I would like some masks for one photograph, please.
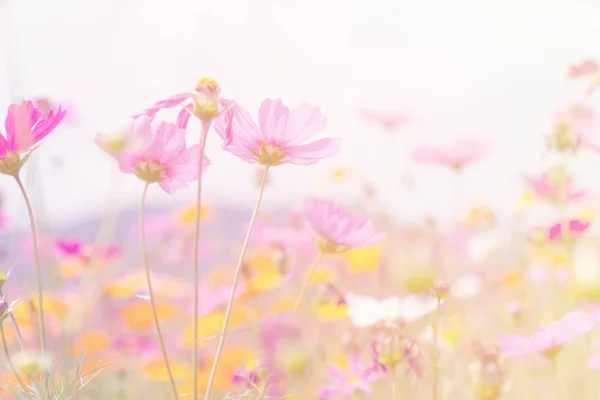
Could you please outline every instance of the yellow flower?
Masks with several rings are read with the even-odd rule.
[[[212,313],[202,317],[198,318],[198,339],[211,337],[220,332],[225,319],[225,310],[217,310]],[[229,326],[231,327],[238,326],[246,322],[248,318],[248,314],[247,310],[238,306],[233,308],[230,315]],[[193,325],[191,322],[186,330],[185,343],[188,346],[192,346],[193,342]]]
[[[326,303],[317,303],[312,309],[312,314],[322,318],[329,319],[341,319],[347,317],[348,306],[344,304]]]
[[[178,222],[185,224],[191,224],[195,223],[196,218],[197,214],[197,208],[196,204],[194,204],[189,206],[178,212]],[[200,216],[202,220],[206,219],[208,217],[212,214],[212,210],[208,205],[202,204],[200,210]]]
[[[370,247],[366,247],[349,250],[341,254],[341,256],[346,262],[350,271],[354,272],[367,271],[372,271],[377,269],[382,251],[381,246],[372,246]]]
[[[524,192],[521,196],[519,200],[519,208],[524,209],[526,209],[535,204],[537,200],[536,196],[534,192],[528,190]]]

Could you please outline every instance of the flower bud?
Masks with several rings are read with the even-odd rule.
[[[494,350],[489,350],[479,346],[476,351],[477,355],[477,360],[472,363],[469,368],[469,373],[471,392],[476,399],[483,400],[496,400],[501,398],[504,393],[506,384],[505,375],[500,365],[499,358],[499,352]]]
[[[198,80],[197,84],[192,93],[193,109],[192,113],[205,122],[212,120],[220,115],[219,108],[220,92],[220,88],[218,84],[214,79],[208,77],[204,77]]]

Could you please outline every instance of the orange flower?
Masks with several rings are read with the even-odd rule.
[[[80,341],[76,344],[75,348],[75,352],[79,354],[82,350],[87,353],[97,353],[102,351],[106,348],[109,343],[109,338],[107,334],[102,332],[91,332],[84,334]]]
[[[149,302],[136,302],[138,303],[129,304],[124,307],[122,311],[125,324],[132,329],[146,329],[153,323],[153,315],[151,305]],[[172,305],[163,303],[164,304],[156,304],[157,317],[160,319],[167,319],[174,315],[175,309]]]

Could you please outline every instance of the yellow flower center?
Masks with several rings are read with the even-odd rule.
[[[258,162],[263,165],[272,166],[280,165],[287,154],[278,146],[270,143],[264,142],[261,146],[259,150],[254,153]]]
[[[151,160],[147,160],[138,162],[137,166],[136,175],[141,179],[149,183],[161,182],[165,171],[165,167]]]

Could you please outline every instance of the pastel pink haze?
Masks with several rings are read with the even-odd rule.
[[[265,99],[260,106],[258,116],[258,124],[254,122],[248,111],[237,104],[233,105],[221,116],[214,120],[216,131],[223,140],[223,148],[227,151],[247,162],[271,166],[287,163],[298,165],[308,165],[313,164],[326,157],[334,156],[340,152],[341,142],[336,138],[325,138],[306,143],[305,142],[326,128],[326,118],[322,116],[319,108],[304,103],[291,110],[279,99]]]
[[[361,393],[368,396],[372,394],[371,383],[381,378],[384,374],[377,372],[363,364],[361,355],[357,353],[353,353],[348,356],[348,371],[337,365],[330,365],[328,368],[328,373],[333,383],[318,390],[318,399],[323,400],[335,398],[351,398],[356,393]]]
[[[582,148],[598,152],[600,152],[600,144],[598,144],[594,134],[596,123],[596,118],[595,111],[587,105],[579,103],[575,103],[557,112],[555,118],[555,122],[559,127],[562,122],[568,124],[567,126],[577,138],[579,138]]]
[[[399,111],[388,112],[365,109],[362,109],[360,113],[363,118],[373,123],[379,124],[383,126],[387,129],[396,129],[407,124],[411,120],[406,113]]]
[[[478,160],[482,158],[492,150],[489,142],[483,140],[470,138],[464,138],[456,140],[450,144],[445,146],[425,145],[419,147],[414,150],[412,157],[415,162],[434,164],[438,164],[448,166],[455,168],[459,168]]]
[[[200,146],[197,144],[186,148],[185,131],[174,124],[163,122],[154,122],[147,116],[133,118],[131,123],[124,133],[127,145],[122,151],[115,153],[107,149],[102,145],[103,141],[102,134],[98,135],[97,143],[118,161],[119,168],[126,173],[132,173],[148,183],[158,183],[160,187],[168,193],[172,193],[179,189],[187,187],[188,183],[192,182],[198,178],[198,167],[200,160]],[[203,167],[204,171],[210,162],[205,157]]]
[[[358,216],[353,216],[346,210],[337,204],[326,200],[313,197],[308,199],[304,203],[304,212],[307,220],[312,229],[326,242],[321,244],[322,251],[325,247],[329,251],[335,251],[341,248],[349,249],[373,245],[380,241],[385,237],[385,233],[377,233],[371,220]]]
[[[562,188],[559,185],[552,182],[548,174],[543,174],[537,177],[526,177],[526,184],[537,196],[552,201],[559,202]],[[586,197],[588,193],[584,190],[575,190],[573,187],[573,181],[570,177],[566,183],[566,200],[571,201],[580,200]]]
[[[572,66],[571,65],[569,72],[569,76],[572,78],[576,78],[584,76],[594,75],[600,71],[600,67],[596,61],[592,60],[585,60],[580,63]]]
[[[11,104],[8,109],[8,113],[5,122],[5,132],[3,136],[0,131],[0,160],[11,154],[27,151],[53,131],[65,116],[66,112],[59,106],[56,111],[51,110],[47,113],[43,108],[36,107],[32,101],[24,101],[19,104]]]
[[[600,321],[598,315],[585,312],[581,310],[576,310],[568,313],[559,320],[539,327],[532,336],[526,337],[515,335],[502,335],[497,338],[497,343],[505,356],[514,356],[550,352],[557,349],[580,336],[589,332],[595,328]]]

